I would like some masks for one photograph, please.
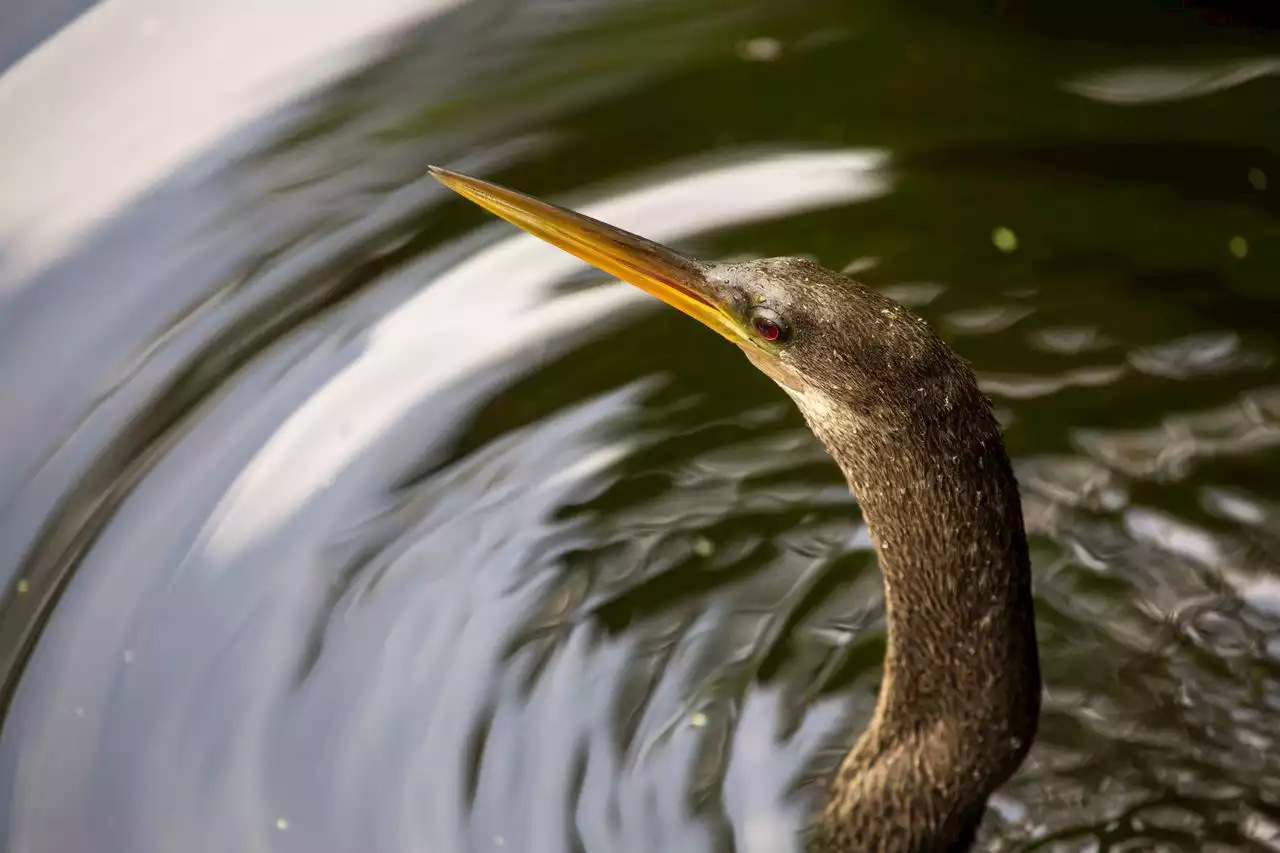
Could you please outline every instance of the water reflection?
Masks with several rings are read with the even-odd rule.
[[[160,849],[182,835],[208,837],[213,847],[262,845],[275,836],[273,808],[310,849],[399,848],[430,842],[461,850],[466,838],[467,791],[488,791],[488,772],[464,785],[479,722],[498,738],[503,718],[487,719],[509,647],[545,607],[544,596],[572,594],[553,585],[560,539],[573,531],[545,525],[570,494],[628,451],[628,445],[588,438],[635,403],[634,394],[608,395],[577,413],[550,418],[453,463],[438,459],[485,398],[627,318],[624,308],[650,305],[636,290],[615,284],[558,295],[554,286],[577,267],[573,259],[524,236],[506,234],[446,269],[430,254],[395,277],[430,283],[366,328],[357,314],[295,333],[258,359],[205,404],[112,514],[47,628],[13,710],[26,757],[18,769],[19,790],[63,790],[63,800],[16,815],[11,835],[22,844],[78,850],[89,836],[132,850]],[[662,240],[883,192],[879,158],[851,152],[797,153],[706,169],[586,209]],[[371,803],[346,794],[363,756],[385,749],[399,753],[368,770],[410,799],[380,804],[385,819],[364,830]],[[585,734],[571,728],[587,722],[559,712],[569,743],[543,761],[530,759],[530,773],[559,772]],[[411,708],[422,753],[364,741],[370,732],[399,733]],[[571,626],[566,673],[581,673],[591,631]],[[549,829],[498,825],[498,835],[543,837],[549,849],[567,849]],[[326,755],[327,771],[313,766],[305,743],[321,734],[338,752]],[[119,751],[102,757],[89,747],[106,729]],[[430,463],[435,473],[397,486],[407,467]],[[426,711],[442,688],[451,698],[438,720]],[[571,786],[552,777],[538,789],[569,797]],[[97,780],[138,778],[127,794]],[[151,817],[160,808],[174,828],[159,832]],[[186,726],[198,705],[198,736]],[[289,688],[302,666],[301,695]],[[85,811],[69,826],[67,807]],[[576,701],[572,690],[546,701]],[[531,816],[555,805],[533,802]],[[431,807],[408,809],[417,797]]]
[[[1245,352],[1239,335],[1233,332],[1214,332],[1197,334],[1156,346],[1144,347],[1130,353],[1128,362],[1141,371],[1166,378],[1183,379],[1228,373],[1244,369],[1265,367],[1270,361],[1269,354]]]
[[[10,282],[30,277],[118,207],[241,126],[364,63],[375,48],[369,41],[392,32],[411,19],[441,12],[453,4],[445,0],[384,0],[358,4],[324,1],[307,4],[305,37],[294,37],[299,9],[278,3],[264,14],[255,3],[236,2],[214,6],[156,0],[98,3],[0,77],[0,110],[24,133],[9,135],[0,165],[0,183],[9,188],[0,202],[0,241],[14,244],[5,272]],[[74,109],[48,109],[49,101],[75,103]]]
[[[79,211],[28,173],[34,157],[72,156],[32,128],[22,141],[31,197],[6,196],[0,220],[8,280],[0,308],[0,565],[11,586],[0,610],[0,650],[12,703],[0,742],[5,838],[16,851],[286,850],[769,851],[793,849],[824,777],[872,707],[882,642],[879,580],[866,530],[840,477],[778,390],[713,335],[456,201],[422,173],[433,160],[481,172],[710,258],[802,253],[850,271],[927,315],[975,365],[1008,430],[1031,533],[1048,689],[1043,734],[1027,766],[993,801],[985,832],[990,850],[1264,850],[1280,816],[1276,446],[1280,443],[1273,204],[1268,77],[1171,101],[1154,113],[1061,93],[1060,81],[1138,61],[1102,42],[1089,52],[914,4],[546,3],[476,0],[450,8],[379,5],[350,36],[430,10],[433,20],[371,47],[360,70],[252,126],[196,122],[104,180]],[[305,71],[339,74],[326,32],[272,19],[331,61]],[[99,152],[110,165],[160,114],[143,111]],[[88,105],[57,120],[91,128],[120,103]],[[124,101],[147,93],[85,60]],[[148,44],[186,45],[162,20]],[[238,25],[210,34],[242,45]],[[187,67],[156,53],[160,71]],[[22,113],[0,96],[0,118]]]
[[[1223,456],[1247,456],[1280,444],[1280,388],[1272,387],[1250,392],[1229,403],[1206,411],[1170,414],[1156,427],[1122,431],[1078,430],[1074,438],[1081,449],[1132,477],[1174,480],[1186,478],[1196,461]]]
[[[1079,95],[1103,102],[1121,105],[1145,105],[1207,96],[1269,76],[1280,74],[1280,57],[1261,57],[1241,60],[1226,64],[1177,67],[1131,67],[1090,74],[1069,82],[1065,88]]]

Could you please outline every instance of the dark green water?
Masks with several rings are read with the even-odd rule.
[[[439,162],[569,204],[707,258],[809,254],[911,304],[974,364],[1005,423],[1031,530],[1046,696],[1040,740],[1019,775],[998,793],[984,826],[984,849],[1064,851],[1280,851],[1280,33],[1138,3],[1108,8],[936,3],[520,2],[473,0],[389,41],[373,64],[277,117],[248,153],[136,199],[75,250],[0,300],[0,567],[8,579],[0,636],[9,707],[0,746],[7,848],[16,851],[522,851],[790,851],[830,769],[873,707],[883,638],[878,570],[854,499],[785,396],[712,332],[493,220],[429,180],[424,167]]]

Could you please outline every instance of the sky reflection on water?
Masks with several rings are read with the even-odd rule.
[[[866,720],[877,683],[883,631],[878,572],[854,499],[784,396],[716,336],[456,200],[423,173],[431,161],[483,173],[711,259],[798,253],[851,272],[920,311],[974,364],[1001,417],[1025,496],[1047,682],[1043,734],[1025,768],[993,801],[985,837],[990,850],[1260,850],[1280,838],[1280,644],[1280,369],[1277,365],[1276,125],[1269,34],[1200,29],[1195,48],[1098,32],[1088,51],[1044,22],[908,4],[657,2],[380,4],[263,15],[108,0],[0,78],[0,122],[22,128],[1,151],[0,254],[0,567],[11,586],[0,608],[0,647],[11,703],[0,743],[9,848],[64,851],[275,850],[770,851],[792,849],[824,775]]]

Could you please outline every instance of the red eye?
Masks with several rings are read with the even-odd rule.
[[[755,331],[764,339],[768,341],[776,341],[781,335],[781,328],[773,321],[764,317],[756,317],[753,322]]]
[[[787,328],[781,319],[772,311],[763,307],[756,309],[752,319],[752,325],[755,332],[760,338],[767,342],[781,342],[787,338]]]

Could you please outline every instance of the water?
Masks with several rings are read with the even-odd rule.
[[[32,189],[0,211],[41,210],[0,234],[0,571],[7,580],[0,641],[9,707],[0,743],[7,848],[17,851],[787,851],[821,794],[821,778],[868,719],[878,679],[883,627],[877,568],[853,498],[784,395],[710,331],[462,203],[424,174],[435,161],[570,204],[710,259],[800,253],[856,275],[916,308],[974,363],[1006,426],[1031,533],[1047,694],[1040,739],[1022,771],[995,797],[983,831],[989,850],[1280,850],[1280,284],[1279,34],[1136,4],[1114,14],[1076,3],[1057,11],[916,3],[537,2],[470,0],[412,24],[386,4],[398,30],[334,71],[330,85],[217,134],[188,165],[160,132],[131,160],[130,134],[165,125],[153,110],[107,116],[97,156],[123,159],[57,194],[28,169]],[[174,73],[241,33],[142,21]],[[305,16],[289,49],[310,50]]]

